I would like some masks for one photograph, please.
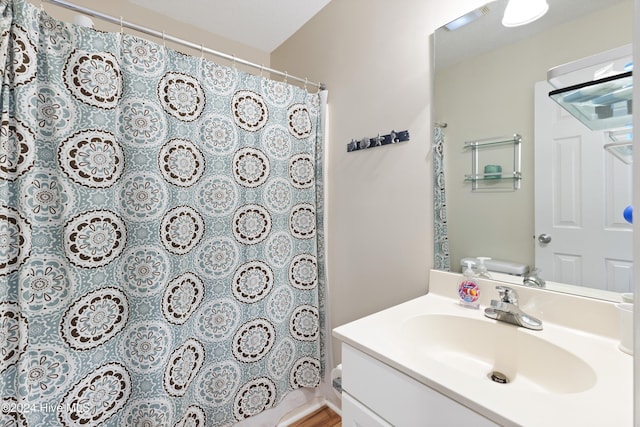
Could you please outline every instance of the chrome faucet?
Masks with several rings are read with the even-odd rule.
[[[546,281],[539,276],[540,270],[536,267],[532,272],[526,275],[523,280],[523,285],[527,286],[543,288],[546,286]]]
[[[496,286],[496,290],[498,291],[500,300],[491,300],[491,307],[487,307],[484,312],[486,317],[534,330],[542,330],[542,321],[523,312],[518,305],[518,296],[516,291],[512,288],[504,286]]]

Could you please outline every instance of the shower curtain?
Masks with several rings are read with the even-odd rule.
[[[448,237],[446,213],[446,200],[444,172],[444,133],[441,127],[437,126],[434,129],[434,193],[434,268],[441,270],[450,271],[450,262],[448,246]]]
[[[180,53],[128,34],[100,32],[60,22],[23,0],[0,0],[0,57],[2,72],[0,153],[0,425],[63,426],[227,426],[266,411],[295,390],[318,387],[323,375],[324,286],[321,105],[319,95]]]

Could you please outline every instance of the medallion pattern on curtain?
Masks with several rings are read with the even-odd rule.
[[[444,133],[442,129],[436,126],[434,129],[434,187],[434,262],[434,268],[441,270],[450,271],[450,262],[448,244],[448,236],[446,210],[445,175],[444,174]]]
[[[290,390],[318,385],[323,371],[321,341],[324,275],[322,249],[322,131],[319,96],[287,84],[258,77],[196,57],[188,56],[127,34],[100,32],[57,21],[23,0],[0,0],[2,78],[0,143],[0,391],[3,400],[0,425],[61,426],[226,426],[257,414],[277,404]]]

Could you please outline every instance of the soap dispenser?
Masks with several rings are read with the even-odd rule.
[[[492,279],[492,277],[488,271],[488,270],[484,263],[486,261],[491,260],[491,258],[489,257],[477,257],[478,262],[477,271],[477,275],[479,278],[486,279]]]
[[[463,278],[458,288],[459,300],[460,305],[470,308],[479,309],[479,304],[478,300],[480,295],[480,291],[475,279],[476,275],[472,268],[473,261],[466,261],[466,268],[463,273]]]

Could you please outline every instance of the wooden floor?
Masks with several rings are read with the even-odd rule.
[[[289,427],[342,427],[341,417],[328,407],[325,406],[310,414]]]

